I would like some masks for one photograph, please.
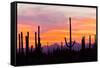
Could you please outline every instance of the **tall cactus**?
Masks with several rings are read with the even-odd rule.
[[[70,41],[69,46],[66,39],[66,37],[63,39],[65,39],[65,43],[66,45],[70,50],[71,52],[73,45],[74,47],[75,42],[76,41],[72,42],[72,34],[71,21],[71,16],[69,19],[69,26],[70,24],[69,29],[69,35],[70,33],[69,39],[69,43]]]
[[[84,51],[85,49],[85,36],[83,36],[81,42],[81,46],[82,44],[81,50]]]
[[[38,47],[41,47],[40,36],[40,26],[38,26]]]
[[[89,35],[89,50],[91,47],[91,35]]]
[[[35,32],[35,49],[37,49],[37,32]]]
[[[27,34],[25,38],[26,42],[26,55],[28,55],[29,51],[29,32],[27,32]]]
[[[20,52],[20,46],[21,48],[20,41],[20,34],[18,34],[19,40],[19,54]]]
[[[40,52],[41,51],[41,47],[40,36],[40,26],[38,26],[38,51]]]
[[[23,49],[23,33],[21,31],[21,52],[23,53],[24,52]]]

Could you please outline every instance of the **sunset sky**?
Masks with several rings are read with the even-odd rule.
[[[38,25],[40,26],[40,30],[41,42],[42,46],[48,45],[47,44],[47,42],[50,46],[51,45],[55,43],[61,44],[59,43],[63,42],[64,44],[64,37],[68,38],[67,39],[68,42],[69,40],[69,17],[73,18],[72,19],[72,35],[73,41],[75,40],[76,42],[81,43],[81,39],[83,35],[84,36],[86,37],[86,43],[88,43],[88,38],[90,34],[92,37],[92,43],[94,43],[94,36],[96,33],[96,8],[80,7],[64,6],[59,6],[45,5],[29,4],[19,4],[21,3],[17,4],[17,35],[21,32],[23,32],[24,42],[24,48],[25,46],[25,36],[28,31],[29,33],[29,41],[30,39],[29,43],[30,47],[32,44],[34,48],[34,33],[37,32]],[[17,44],[18,42],[18,36],[17,38]]]

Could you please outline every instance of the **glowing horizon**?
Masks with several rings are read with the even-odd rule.
[[[73,18],[72,19],[72,41],[74,41],[74,40],[79,43],[81,43],[81,40],[84,35],[86,38],[86,43],[88,43],[88,39],[90,34],[92,39],[92,43],[94,43],[95,40],[94,35],[96,35],[96,9],[94,8],[79,7],[63,6],[58,6],[44,5],[40,5],[24,4],[18,4],[18,8],[17,6],[18,12],[18,18],[17,27],[18,29],[17,34],[17,44],[18,42],[18,34],[21,32],[23,32],[23,38],[24,48],[25,46],[25,36],[28,31],[29,33],[29,46],[33,45],[33,47],[35,46],[34,41],[34,33],[38,31],[37,30],[38,26],[40,26],[40,32],[41,42],[42,46],[47,45],[48,42],[50,46],[51,45],[55,43],[61,44],[59,43],[63,42],[64,44],[64,37],[68,38],[67,39],[68,42],[69,40],[69,17]],[[18,48],[18,45],[17,46]]]

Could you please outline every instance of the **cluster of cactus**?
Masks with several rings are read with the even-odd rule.
[[[41,47],[40,34],[40,26],[38,26],[38,38],[37,36],[37,32],[35,32],[35,49],[39,52],[41,52]]]
[[[41,50],[41,46],[40,35],[40,26],[38,26],[38,31],[39,32],[35,32],[35,47],[38,52],[42,51]],[[19,43],[19,53],[24,53],[23,42],[23,35],[22,31],[19,35],[18,33]],[[27,32],[27,35],[25,37],[26,48],[25,52],[26,50],[26,56],[29,52],[29,32]],[[33,46],[31,46],[31,51],[33,48]],[[38,36],[37,34],[38,33]]]
[[[69,31],[70,34],[69,39],[69,44],[68,44],[65,36],[64,40],[65,38],[65,42],[66,46],[70,49],[71,52],[73,45],[74,47],[75,42],[76,41],[72,42],[72,36],[71,31],[72,33],[71,22],[71,16],[69,19],[69,26],[70,24]]]
[[[85,49],[85,36],[83,36],[81,42],[81,46],[82,44],[81,50],[84,51]],[[89,42],[88,45],[90,46],[87,48],[91,49],[91,35],[89,35],[89,40],[88,38]]]
[[[75,41],[73,43],[72,38],[72,31],[71,20],[71,16],[69,19],[69,43],[67,42],[67,38],[66,37],[64,38],[65,44],[69,49],[71,52],[72,50],[73,45],[74,47]],[[38,30],[39,31],[35,32],[35,48],[38,53],[42,52],[41,51],[41,45],[40,32],[40,26],[38,26]],[[19,35],[18,33],[19,43],[19,53],[24,53],[23,42],[23,35],[22,31]],[[27,32],[27,35],[25,37],[26,49],[25,47],[26,51],[26,56],[29,52],[29,32]],[[85,49],[85,36],[83,36],[81,42],[81,50],[84,51]],[[89,49],[91,49],[91,35],[89,35]],[[97,42],[96,44],[97,41],[96,38],[96,34],[95,37],[95,41],[94,45],[96,46]],[[63,49],[63,42],[61,42],[61,49]],[[31,48],[31,52],[32,52],[33,46],[32,44]],[[48,43],[47,41],[47,45],[48,47]]]

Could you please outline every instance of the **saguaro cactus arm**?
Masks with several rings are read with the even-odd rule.
[[[73,47],[76,42],[75,41],[75,39],[72,45]]]
[[[65,43],[67,47],[69,47],[65,36],[64,40],[65,38]]]

